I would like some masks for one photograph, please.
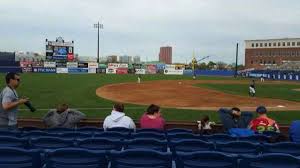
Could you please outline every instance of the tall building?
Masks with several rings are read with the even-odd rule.
[[[126,64],[131,63],[132,63],[132,56],[129,56],[125,55],[123,56],[119,56],[119,62],[122,63],[128,63]]]
[[[283,38],[281,39],[273,39],[251,40],[246,40],[245,43],[245,67],[248,68],[263,69],[269,66],[279,66],[283,64],[284,62],[289,61],[300,61],[300,38]]]
[[[116,55],[109,55],[111,56],[107,56],[107,62],[110,63],[117,63],[118,59],[117,61],[118,56]]]
[[[142,63],[141,62],[140,56],[134,56],[133,59],[133,63],[136,64]]]
[[[160,47],[159,60],[159,62],[163,62],[167,64],[172,64],[172,47],[168,46],[164,47]]]

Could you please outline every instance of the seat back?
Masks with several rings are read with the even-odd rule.
[[[251,154],[256,155],[260,153],[261,151],[260,145],[257,143],[246,142],[240,141],[232,141],[234,142],[221,143],[217,143],[216,146],[216,150],[220,152],[235,154]]]
[[[86,139],[82,139],[77,141],[76,144],[77,147],[86,149],[91,150],[121,150],[122,148],[122,144],[120,140],[114,140],[107,138],[88,138]]]
[[[146,138],[150,138],[160,140],[166,140],[166,135],[163,133],[153,133],[147,132],[144,132],[140,133],[132,133],[130,137],[131,139]]]
[[[23,148],[27,147],[28,143],[28,139],[24,138],[20,138],[5,136],[0,136],[0,147],[16,147]]]
[[[138,139],[128,140],[124,142],[124,149],[150,149],[163,152],[166,152],[168,147],[168,144],[166,140],[160,140],[148,138],[140,138]]]
[[[296,156],[300,156],[300,145],[299,143],[289,142],[279,142],[281,143],[268,144],[264,144],[263,148],[263,152],[266,153],[281,153],[290,154]]]
[[[30,139],[30,148],[39,149],[54,149],[63,148],[72,147],[74,146],[74,142],[71,140],[64,139],[57,137],[40,137],[38,138],[34,138]]]

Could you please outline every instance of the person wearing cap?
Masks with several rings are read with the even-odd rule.
[[[265,131],[273,131],[280,132],[279,127],[275,120],[268,118],[267,113],[266,115],[267,111],[266,107],[262,106],[258,106],[260,107],[257,107],[256,111],[258,115],[258,117],[257,118],[252,120],[249,125],[249,128],[254,131],[261,133]]]

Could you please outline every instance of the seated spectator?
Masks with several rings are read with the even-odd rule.
[[[124,105],[120,103],[115,103],[113,107],[113,109],[110,115],[106,117],[103,123],[103,127],[105,131],[108,128],[118,127],[122,127],[131,129],[135,129],[136,128],[135,124],[131,118],[127,116],[125,116],[124,109]]]
[[[140,127],[143,128],[147,128],[164,129],[165,127],[165,121],[161,115],[160,108],[159,106],[152,104],[147,108],[146,114],[145,112],[143,115],[140,119]]]
[[[198,130],[199,130],[201,134],[208,134],[212,133],[212,127],[210,126],[215,125],[215,122],[211,122],[210,123],[209,118],[206,114],[200,121],[197,121],[198,125]]]
[[[276,122],[272,119],[267,117],[267,109],[263,106],[259,106],[258,108],[257,106],[256,112],[258,113],[258,117],[257,118],[252,120],[249,125],[249,128],[253,130],[254,131],[261,133],[265,131],[273,131],[280,132],[279,127]]]
[[[56,109],[52,109],[43,117],[43,121],[47,127],[51,128],[55,127],[72,128],[76,128],[77,124],[83,119],[86,117],[83,113],[77,110],[73,109],[69,109],[68,105],[66,104],[60,104]]]
[[[228,109],[222,108],[218,111],[219,113],[221,122],[222,122],[224,130],[225,130],[227,133],[229,129],[234,128],[247,128],[249,124],[253,117],[253,114],[250,112],[241,112],[239,108],[235,107],[231,109]]]

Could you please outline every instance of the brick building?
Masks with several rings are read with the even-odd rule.
[[[168,46],[164,47],[160,47],[159,60],[159,62],[163,62],[167,64],[172,64],[172,47]]]
[[[251,40],[245,40],[245,68],[249,68],[262,69],[266,68],[268,66],[279,66],[283,64],[283,62],[290,61],[300,61],[300,38],[284,38],[282,39],[273,39]]]

